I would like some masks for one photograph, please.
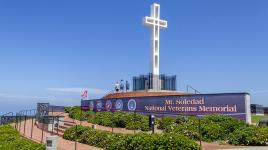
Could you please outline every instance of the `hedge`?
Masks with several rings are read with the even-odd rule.
[[[202,140],[207,142],[222,141],[235,145],[268,145],[268,129],[248,125],[244,121],[233,118],[234,117],[219,115],[208,115],[201,118],[201,130]],[[119,127],[130,129],[140,129],[144,131],[149,130],[148,125],[148,117],[138,114],[129,113],[123,112],[98,112],[95,114],[89,111],[90,112],[83,112],[83,116],[90,122],[106,126],[110,126]],[[193,140],[199,140],[200,136],[199,131],[199,120],[197,117],[193,116],[178,115],[176,118],[169,117],[157,118],[156,120],[158,124],[157,127],[160,129],[164,130],[164,133],[179,133],[184,135]],[[73,117],[80,117],[80,107],[76,108],[70,108],[69,115]]]
[[[43,150],[45,149],[44,145],[36,143],[27,139],[26,139],[20,135],[18,131],[17,131],[12,127],[9,125],[3,125],[5,126],[0,126],[0,149],[3,150]]]
[[[77,126],[77,134],[76,131],[76,126],[70,128],[65,131],[63,137],[68,140],[76,140],[79,142],[109,150],[135,150],[152,149],[165,150],[163,149],[180,150],[198,150],[201,148],[195,142],[182,135],[178,134],[164,133],[166,134],[149,134],[145,133],[133,134],[117,134],[105,131],[101,131],[97,130],[87,127],[81,126]]]
[[[148,124],[149,120],[148,116],[146,116],[139,114],[128,112],[116,111],[118,112],[95,112],[97,113],[90,111],[82,111],[82,115],[79,105],[74,107],[68,107],[64,110],[69,113],[69,117],[75,119],[80,120],[80,118],[83,120],[87,120],[88,122],[100,125],[112,127],[116,127],[130,129],[132,130],[137,129],[144,131],[149,131],[149,129]]]
[[[217,115],[207,115],[201,119],[201,128],[202,140],[210,142],[217,141],[225,141],[233,145],[268,145],[268,131],[267,127],[265,128],[258,127],[246,124],[245,122],[234,118],[229,116]],[[164,132],[169,133],[180,133],[194,140],[199,140],[200,137],[199,132],[199,121],[197,117],[191,116],[183,116],[179,115],[181,116],[177,116],[176,120],[173,124],[169,122],[164,124],[171,124],[164,127]],[[163,117],[161,121],[165,120]]]
[[[244,126],[239,128],[238,128],[232,133],[230,135],[228,139],[228,143],[235,145],[243,145],[250,146],[248,145],[255,146],[263,146],[267,145],[268,141],[268,127],[264,127],[248,126]]]
[[[165,117],[158,119],[158,123],[157,121],[158,125],[157,128],[159,129],[163,129],[163,130],[167,128],[169,126],[175,123],[175,118],[167,116],[168,117]]]

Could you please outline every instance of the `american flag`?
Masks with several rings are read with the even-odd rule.
[[[88,97],[88,95],[87,90],[86,90],[82,92],[81,95],[81,96],[83,99]]]

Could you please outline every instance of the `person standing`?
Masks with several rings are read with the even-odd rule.
[[[120,85],[120,92],[124,92],[124,87],[123,80],[121,80]]]
[[[115,91],[118,92],[119,92],[120,86],[118,82],[116,82],[115,87]]]
[[[129,90],[129,84],[127,80],[125,84],[126,90],[127,93]]]

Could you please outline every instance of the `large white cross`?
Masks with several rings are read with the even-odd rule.
[[[151,5],[151,16],[149,17],[147,16],[143,18],[143,23],[148,26],[152,29],[151,38],[151,72],[154,75],[158,76],[159,74],[159,30],[162,28],[167,28],[167,21],[163,20],[160,20],[160,5],[155,3]]]

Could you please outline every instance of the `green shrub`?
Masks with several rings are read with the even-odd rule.
[[[83,120],[87,120],[88,122],[100,125],[112,127],[127,128],[127,129],[136,130],[149,131],[148,122],[149,121],[148,116],[143,115],[130,112],[124,112],[120,111],[114,112],[96,112],[96,113],[92,111],[81,111],[79,106],[75,106],[73,107],[69,107],[64,110],[69,113],[69,117],[75,119],[80,120],[80,118]]]
[[[268,133],[267,128],[253,127],[249,126],[243,121],[234,118],[229,116],[217,115],[207,115],[201,119],[201,130],[202,140],[210,142],[217,141],[226,141],[234,145],[265,145],[268,141]],[[117,127],[135,130],[149,131],[149,127],[148,124],[149,120],[148,116],[143,115],[129,112],[99,112],[95,113],[91,111],[86,112],[82,112],[82,118],[87,120],[89,122],[101,125],[113,127]],[[199,140],[200,136],[199,131],[199,119],[194,116],[190,116],[180,115],[175,118],[169,117],[164,117],[160,119],[156,118],[156,122],[158,123],[158,128],[164,130],[164,133],[171,134],[182,134],[194,140]],[[80,107],[72,107],[65,110],[69,112],[69,117],[76,119],[80,119],[81,112],[80,111]],[[125,142],[118,139],[119,145]],[[244,133],[239,134],[241,129]]]
[[[202,140],[210,142],[215,141],[226,141],[230,134],[237,128],[247,126],[247,124],[246,123],[242,121],[229,116],[217,115],[208,115],[202,118],[201,119],[201,130]],[[179,115],[176,119],[176,124],[170,125],[166,127],[164,131],[168,133],[173,132],[177,133],[181,133],[186,136],[190,138],[190,139],[199,140],[200,136],[199,131],[199,120],[197,117],[193,116],[189,116]]]
[[[45,149],[44,145],[40,144],[34,142],[24,138],[25,137],[20,136],[19,132],[17,131],[9,125],[5,125],[0,127],[0,149],[3,150],[39,150],[43,150]]]
[[[64,110],[66,113],[69,113],[71,108],[73,107],[65,107]]]
[[[235,145],[249,145],[253,146],[264,145],[268,142],[268,129],[267,127],[263,128],[252,126],[245,126],[237,129],[231,134],[230,135],[228,139],[228,143]]]
[[[147,131],[151,130],[149,128],[149,117],[147,116],[135,113],[127,113],[128,115],[126,117],[127,122],[126,127],[128,129],[138,129],[143,131]],[[124,113],[126,113],[125,111]]]
[[[174,124],[176,119],[172,117],[168,116],[167,116],[165,117],[164,117],[158,120],[158,124],[157,128],[159,129],[163,129],[163,130],[167,128],[169,126],[173,124]]]
[[[114,127],[115,125],[113,121],[113,113],[111,112],[97,112],[94,119],[94,123],[101,125],[106,126]]]
[[[232,132],[236,129],[242,126],[246,126],[246,123],[244,121],[233,118],[234,117],[219,115],[208,115],[203,118],[202,119],[202,124],[206,124],[215,123],[220,125],[224,130],[225,131],[224,134],[227,134]]]
[[[211,142],[211,141],[224,140],[225,135],[224,133],[224,129],[220,124],[216,123],[211,123],[209,124],[203,124],[202,127],[202,138],[203,140]]]
[[[115,124],[116,127],[125,128],[128,121],[127,117],[128,119],[129,117],[128,118],[129,114],[130,113],[126,113],[121,111],[116,111],[118,112],[114,112],[113,115],[113,120]]]
[[[179,133],[184,135],[191,139],[195,140],[199,140],[199,125],[198,118],[194,116],[188,116],[178,115],[176,119],[176,124],[173,124],[169,126],[168,125],[164,131],[164,132],[169,133]]]
[[[193,141],[190,140],[186,137],[182,135],[166,133],[167,134],[152,134],[142,133],[130,135],[131,134],[122,135],[124,134],[115,134],[110,132],[104,131],[99,131],[88,127],[78,126],[76,135],[76,128],[72,127],[66,130],[63,137],[68,140],[73,140],[77,139],[77,141],[90,145],[103,148],[109,150],[132,150],[155,149],[160,149],[183,150],[187,149],[192,150],[196,150],[200,149],[198,145]]]

